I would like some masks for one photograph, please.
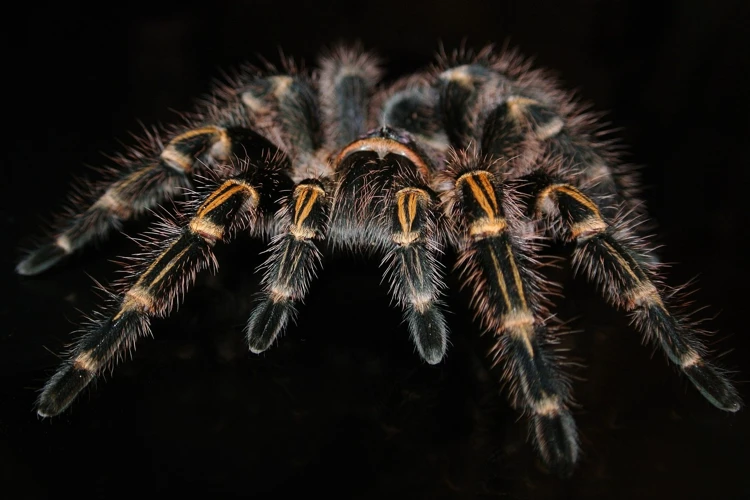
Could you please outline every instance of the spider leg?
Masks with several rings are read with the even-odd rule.
[[[568,383],[556,366],[555,359],[544,347],[551,339],[543,318],[546,313],[541,304],[540,280],[533,271],[533,262],[520,234],[520,214],[501,187],[498,166],[491,160],[507,153],[506,143],[514,147],[513,155],[520,155],[527,144],[520,128],[506,127],[493,116],[497,104],[488,100],[486,88],[497,85],[504,89],[512,84],[512,80],[494,69],[498,65],[487,48],[469,61],[445,60],[436,68],[435,88],[439,94],[438,109],[450,142],[459,152],[450,161],[441,186],[446,200],[446,214],[458,224],[459,267],[463,279],[473,292],[472,306],[485,331],[493,334],[495,341],[491,354],[495,364],[502,363],[505,368],[503,376],[509,385],[512,404],[529,415],[530,433],[540,455],[548,465],[562,475],[570,474],[578,457],[579,449],[576,425],[568,408],[569,392]],[[488,157],[479,156],[478,146]]]
[[[168,315],[194,280],[197,272],[208,267],[215,271],[218,267],[211,249],[217,241],[228,241],[237,230],[248,228],[257,233],[262,233],[276,196],[286,177],[283,170],[287,166],[284,158],[277,155],[252,164],[248,170],[226,180],[215,190],[204,197],[175,237],[157,243],[153,259],[137,274],[138,278],[125,292],[114,298],[114,307],[99,317],[74,346],[70,356],[46,384],[37,402],[37,410],[40,416],[54,416],[65,410],[80,392],[124,351],[133,346],[138,337],[149,333],[149,317]]]
[[[509,385],[512,404],[528,415],[532,438],[541,456],[548,465],[562,475],[568,475],[577,461],[579,449],[575,422],[568,408],[569,394],[568,383],[555,365],[555,358],[543,347],[551,340],[544,319],[546,313],[541,304],[541,280],[533,271],[533,264],[519,227],[520,213],[501,186],[497,168],[489,159],[481,157],[473,149],[455,154],[446,173],[453,186],[446,200],[446,210],[457,223],[460,238],[458,267],[465,285],[473,291],[471,305],[484,331],[493,336],[493,347],[490,353],[494,364],[504,366],[503,376]]]
[[[438,165],[443,164],[450,146],[447,135],[443,129],[439,111],[439,94],[435,87],[428,84],[428,74],[418,74],[404,77],[377,93],[372,104],[372,114],[376,121],[373,126],[382,127],[388,127],[408,131],[431,158],[434,164]]]
[[[644,333],[646,338],[658,344],[672,363],[679,367],[706,399],[722,410],[734,412],[741,408],[741,400],[735,388],[716,366],[706,359],[707,350],[691,329],[686,319],[669,310],[651,265],[652,260],[629,243],[628,239],[604,220],[596,203],[578,189],[568,184],[560,183],[545,175],[539,175],[537,179],[536,212],[550,214],[562,223],[550,226],[556,236],[576,243],[573,259],[576,270],[582,270],[589,280],[597,285],[603,295],[610,303],[629,312],[636,327]]]
[[[199,162],[227,161],[234,154],[257,154],[257,135],[248,132],[243,123],[230,119],[226,124],[201,126],[187,130],[177,135],[161,150],[159,140],[153,138],[143,147],[149,151],[133,151],[130,158],[119,158],[125,169],[115,174],[115,179],[107,185],[94,187],[96,199],[87,209],[75,213],[61,224],[61,228],[52,239],[27,255],[15,268],[20,275],[35,275],[47,270],[68,256],[97,241],[104,239],[112,230],[120,227],[122,222],[138,217],[166,200],[180,194],[190,184],[190,176]]]
[[[105,237],[125,221],[136,218],[167,200],[180,195],[190,184],[191,176],[206,164],[210,167],[235,158],[258,158],[269,139],[289,154],[299,164],[309,169],[320,163],[314,158],[302,158],[300,152],[310,150],[311,145],[304,141],[319,140],[319,124],[311,135],[305,127],[316,118],[317,108],[297,106],[297,101],[284,97],[312,92],[306,77],[298,73],[291,62],[287,62],[289,74],[262,75],[258,69],[251,68],[233,81],[220,86],[201,111],[176,132],[165,147],[159,138],[149,135],[140,141],[142,146],[116,159],[121,166],[121,170],[113,171],[113,180],[86,187],[80,198],[94,200],[86,210],[77,211],[81,201],[74,200],[72,213],[51,240],[30,253],[16,266],[17,273],[24,275],[35,275],[47,270],[68,256]]]
[[[386,275],[390,276],[391,292],[402,309],[414,342],[422,358],[431,364],[436,364],[443,358],[447,345],[447,328],[444,317],[439,306],[439,294],[443,277],[441,268],[436,256],[439,250],[439,244],[435,237],[437,224],[436,201],[424,187],[407,186],[398,190],[391,202],[392,235],[393,247],[387,252],[384,260],[387,264]]]
[[[415,341],[423,358],[434,364],[442,358],[447,346],[447,329],[442,315],[437,307],[440,288],[441,268],[434,255],[439,252],[440,244],[436,237],[439,231],[441,213],[435,207],[435,202],[426,190],[415,187],[403,187],[396,195],[392,208],[393,232],[391,237],[395,245],[388,253],[385,260],[388,264],[387,273],[390,277],[392,292],[405,310],[405,316],[411,331],[427,337]],[[376,107],[379,111],[379,122],[381,126],[408,131],[418,142],[434,165],[442,165],[449,147],[448,140],[438,116],[438,94],[434,87],[427,85],[426,75],[419,74],[401,79],[379,94]],[[431,354],[423,349],[431,345]]]
[[[441,56],[442,61],[435,70],[435,86],[440,94],[439,109],[453,146],[460,149],[476,142],[483,153],[495,158],[507,158],[512,179],[535,171],[545,157],[565,157],[571,160],[566,166],[568,177],[574,179],[576,185],[586,190],[601,207],[605,217],[613,217],[620,206],[625,205],[632,213],[643,213],[644,206],[636,197],[638,191],[635,173],[631,167],[620,165],[611,143],[597,124],[600,117],[591,112],[570,93],[561,90],[553,79],[543,71],[532,68],[530,62],[512,51],[497,55],[488,47],[476,54],[469,52]]]
[[[382,76],[378,58],[372,54],[364,51],[361,46],[357,45],[352,47],[338,46],[334,48],[320,60],[320,73],[319,84],[323,125],[325,130],[327,151],[336,151],[356,140],[367,131],[369,119],[369,104],[373,89]]]
[[[439,301],[439,285],[443,280],[443,274],[436,257],[439,250],[440,236],[436,207],[437,201],[435,194],[427,187],[426,179],[431,177],[433,169],[428,159],[410,139],[389,128],[384,127],[349,145],[340,153],[336,163],[339,182],[334,197],[329,235],[334,245],[357,250],[370,249],[385,253],[386,275],[391,280],[391,293],[402,308],[413,341],[422,358],[430,364],[438,363],[444,355],[447,343],[447,329]]]
[[[295,172],[295,180],[300,180],[286,203],[282,216],[286,230],[278,236],[265,263],[264,286],[260,301],[251,314],[246,329],[248,343],[251,351],[259,353],[267,349],[295,316],[295,303],[305,298],[309,284],[321,264],[322,256],[315,243],[325,237],[331,200],[333,170],[328,161],[329,151],[336,151],[365,133],[368,114],[368,101],[380,74],[375,58],[357,46],[350,48],[338,46],[320,60],[321,72],[318,82],[325,140],[319,137],[318,104],[316,97],[309,87],[300,86],[276,92],[280,103],[277,114],[281,132],[290,138],[287,142],[294,153],[292,162]]]
[[[614,216],[622,202],[635,206],[636,202],[629,198],[629,192],[618,186],[613,171],[613,159],[604,149],[597,147],[593,141],[576,128],[575,117],[562,118],[559,103],[543,102],[541,97],[532,98],[529,91],[514,91],[495,82],[485,88],[483,97],[491,110],[484,116],[481,133],[481,147],[483,152],[497,158],[511,158],[521,153],[522,161],[515,161],[516,175],[530,169],[536,170],[538,165],[546,163],[550,157],[567,159],[564,175],[568,178],[574,179],[577,185],[586,190],[608,216]]]
[[[311,179],[298,183],[286,208],[285,219],[289,221],[287,230],[280,235],[270,250],[271,254],[265,265],[264,286],[263,297],[251,314],[246,330],[248,343],[251,351],[257,353],[265,351],[296,313],[294,303],[305,297],[310,282],[321,264],[322,256],[314,241],[324,238],[328,215],[329,203],[323,183]]]

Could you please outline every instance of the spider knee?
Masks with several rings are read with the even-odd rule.
[[[419,313],[423,314],[434,306],[434,298],[432,294],[420,293],[414,293],[410,298],[410,302],[414,310]]]
[[[393,226],[392,240],[401,247],[407,247],[413,243],[423,239],[423,231],[426,215],[424,207],[430,200],[430,196],[424,189],[409,187],[400,190],[396,194],[395,216]]]
[[[279,286],[275,286],[270,289],[268,296],[269,300],[275,304],[284,303],[290,301],[293,297],[293,292],[291,288]]]
[[[92,207],[100,208],[116,216],[121,219],[129,219],[133,212],[131,204],[121,196],[117,184],[107,190],[94,204]]]
[[[113,318],[113,320],[118,320],[124,315],[129,312],[142,312],[147,313],[155,310],[156,299],[149,290],[150,289],[137,285],[135,285],[125,294],[118,312]]]
[[[509,116],[513,121],[518,123],[527,120],[531,123],[534,134],[539,140],[544,140],[557,136],[563,129],[565,124],[562,118],[540,102],[536,100],[521,96],[512,96],[506,99],[507,112]]]
[[[93,373],[94,373],[98,370],[99,366],[99,362],[95,360],[92,356],[90,351],[86,351],[81,353],[77,355],[73,361],[73,369]]]
[[[539,416],[550,417],[558,415],[562,408],[559,396],[546,396],[539,400],[531,403],[531,407],[534,414]]]
[[[248,111],[257,116],[270,115],[274,108],[273,104],[284,96],[293,83],[293,77],[282,75],[267,77],[254,80],[249,88],[240,94],[240,98]]]
[[[301,184],[296,187],[293,196],[293,200],[294,204],[292,222],[289,228],[289,233],[297,240],[309,240],[318,237],[325,218],[325,202],[326,193],[324,189],[318,182]]]
[[[213,222],[206,218],[200,217],[195,217],[189,221],[189,228],[191,232],[199,236],[210,245],[214,245],[217,241],[221,241],[224,234],[224,228],[220,225]]]
[[[224,160],[228,158],[231,150],[231,141],[225,128],[214,126],[209,126],[188,131],[173,138],[160,155],[160,159],[169,167],[182,173],[190,173],[196,160],[196,152],[207,151],[209,156],[218,160]]]
[[[570,227],[570,238],[574,240],[583,241],[603,232],[608,228],[608,224],[602,220],[601,216],[594,215],[580,221],[572,223]]]
[[[206,198],[196,211],[188,226],[191,233],[197,235],[210,245],[223,238],[226,228],[226,224],[221,224],[216,221],[223,221],[229,213],[233,213],[237,206],[242,210],[257,206],[260,198],[258,191],[252,186],[240,178],[233,178],[226,181]]]
[[[67,235],[63,234],[55,238],[55,245],[61,249],[67,254],[73,253],[73,245],[71,239]]]
[[[610,226],[604,221],[598,206],[588,197],[575,187],[565,184],[551,184],[540,191],[536,200],[536,212],[538,217],[543,214],[560,215],[568,223],[568,239],[581,242],[606,231]]]
[[[473,221],[469,225],[469,234],[472,239],[477,240],[494,237],[503,233],[507,227],[507,222],[505,218],[501,217],[493,217],[491,218],[486,217]]]
[[[647,308],[651,306],[655,306],[661,309],[666,315],[666,310],[658,290],[654,284],[650,282],[642,282],[638,281],[633,287],[626,291],[627,299],[627,308],[630,310],[637,308]]]
[[[528,309],[518,311],[512,311],[502,316],[501,320],[501,330],[511,338],[521,343],[529,357],[533,359],[536,355],[533,343],[535,336],[535,320],[533,315]]]
[[[683,370],[688,369],[692,367],[699,366],[703,364],[703,360],[701,356],[696,352],[690,348],[686,353],[682,355],[680,365]]]
[[[499,236],[507,230],[507,221],[504,216],[498,193],[493,184],[494,176],[491,172],[484,170],[473,170],[460,175],[455,182],[456,190],[461,193],[465,211],[467,215],[468,229],[469,235],[472,239],[477,240]]]

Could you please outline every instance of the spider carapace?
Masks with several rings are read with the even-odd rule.
[[[110,303],[94,316],[60,368],[45,385],[36,405],[40,416],[60,414],[91,381],[149,330],[149,317],[168,315],[195,279],[197,271],[218,268],[211,248],[242,230],[272,240],[262,279],[263,292],[249,319],[245,333],[251,352],[263,352],[284,331],[322,264],[322,247],[381,253],[392,296],[401,309],[418,354],[429,364],[441,362],[449,342],[442,298],[445,279],[441,254],[448,245],[456,250],[459,278],[471,292],[470,305],[483,334],[491,337],[490,362],[499,365],[513,405],[528,417],[531,438],[544,462],[563,475],[571,471],[580,453],[569,387],[554,349],[554,325],[547,300],[551,284],[539,275],[540,237],[570,242],[574,267],[594,284],[609,303],[628,312],[635,327],[664,352],[714,406],[733,413],[741,407],[740,397],[721,369],[708,361],[707,352],[687,318],[675,311],[658,273],[658,259],[634,227],[644,211],[633,194],[633,178],[618,164],[595,119],[551,78],[511,51],[496,53],[492,48],[441,54],[433,66],[383,86],[379,59],[356,46],[334,48],[321,57],[317,71],[306,72],[288,60],[281,67],[245,68],[219,87],[179,126],[145,134],[139,146],[118,157],[109,180],[90,187],[49,240],[22,260],[16,270],[23,275],[39,274],[133,218],[177,197],[186,197],[184,213],[158,225],[151,238],[142,239],[147,250],[133,262],[131,276],[110,292]],[[199,177],[202,187],[188,190]]]

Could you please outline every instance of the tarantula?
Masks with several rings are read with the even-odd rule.
[[[287,328],[322,262],[322,246],[327,242],[332,250],[375,251],[383,256],[391,294],[402,311],[416,349],[427,364],[439,363],[446,352],[448,334],[441,297],[445,278],[440,256],[448,244],[456,249],[461,280],[473,295],[470,305],[484,333],[492,338],[491,362],[502,366],[512,405],[528,416],[532,438],[543,461],[563,475],[571,471],[580,451],[568,383],[550,347],[552,322],[547,301],[551,285],[538,274],[541,235],[574,244],[573,263],[612,305],[628,311],[636,328],[657,345],[711,403],[724,411],[738,411],[742,401],[724,373],[707,359],[707,351],[687,319],[673,310],[658,274],[658,259],[636,231],[634,222],[643,212],[634,195],[634,183],[602,137],[595,119],[551,78],[512,51],[442,52],[433,66],[382,87],[380,61],[357,46],[328,50],[313,73],[285,60],[281,69],[246,67],[223,83],[179,127],[146,134],[139,147],[119,156],[109,181],[93,186],[74,202],[74,208],[52,239],[22,260],[16,270],[23,275],[39,274],[130,220],[187,192],[186,215],[162,222],[133,263],[131,275],[111,297],[109,307],[96,314],[37,400],[38,414],[44,417],[60,414],[91,381],[149,330],[149,317],[169,315],[202,268],[218,269],[211,247],[241,230],[272,241],[263,269],[262,292],[245,329],[250,350],[260,354]],[[189,189],[194,179],[208,176],[216,182],[210,189]]]

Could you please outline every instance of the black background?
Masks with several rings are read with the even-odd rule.
[[[11,498],[47,498],[64,493],[81,497],[114,498],[173,493],[193,497],[266,497],[307,493],[349,498],[377,498],[405,493],[414,498],[506,497],[511,498],[738,498],[750,496],[750,419],[746,410],[730,416],[713,408],[629,327],[623,314],[610,310],[586,283],[563,272],[567,297],[558,301],[558,312],[577,332],[565,339],[580,367],[571,367],[584,456],[573,477],[565,482],[545,473],[526,439],[525,428],[480,365],[463,294],[450,293],[452,347],[441,366],[427,367],[414,353],[398,311],[390,306],[375,260],[341,256],[329,261],[301,311],[299,321],[275,347],[260,357],[245,352],[241,330],[256,290],[262,244],[243,239],[217,250],[223,270],[217,277],[203,276],[176,315],[152,323],[155,339],[142,339],[133,357],[57,419],[41,421],[32,410],[33,401],[82,315],[98,305],[91,278],[107,283],[116,277],[115,257],[135,250],[122,235],[62,268],[36,278],[17,277],[12,269],[47,217],[62,203],[71,180],[130,142],[142,123],[168,122],[210,88],[211,78],[259,54],[275,61],[278,47],[313,64],[320,46],[355,38],[382,54],[393,77],[430,62],[440,40],[450,49],[466,39],[471,47],[509,40],[604,112],[628,148],[627,161],[644,165],[645,198],[658,226],[657,240],[672,286],[699,277],[692,299],[708,308],[698,313],[718,335],[711,340],[747,398],[750,346],[746,331],[747,301],[747,146],[750,118],[750,68],[746,1],[724,1],[548,2],[410,2],[330,3],[302,8],[276,1],[248,2],[119,3],[102,11],[70,1],[44,7],[31,2],[3,15],[3,67],[2,298],[0,305],[0,477]],[[128,235],[145,226],[127,226]]]

